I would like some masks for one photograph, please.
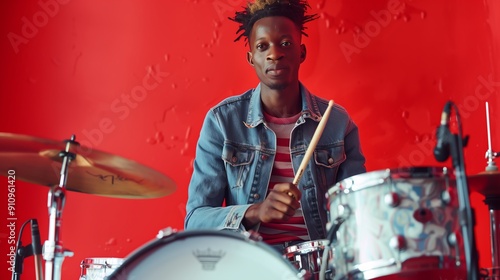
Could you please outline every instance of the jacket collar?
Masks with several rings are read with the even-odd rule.
[[[257,87],[253,91],[251,96],[250,101],[247,117],[245,124],[247,127],[251,128],[255,127],[264,122],[264,117],[263,110],[261,102],[261,84],[259,83]],[[310,118],[318,122],[321,117],[317,103],[316,97],[312,95],[302,83],[299,83],[302,103],[302,113],[299,119],[300,122],[304,122],[305,118]]]

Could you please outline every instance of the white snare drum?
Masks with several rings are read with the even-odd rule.
[[[82,261],[80,265],[81,269],[80,280],[103,280],[110,275],[122,264],[124,260],[120,258],[87,258]]]
[[[190,230],[171,234],[151,242],[129,255],[124,262],[108,279],[119,280],[124,279],[135,280],[152,279],[163,279],[190,280],[194,279],[215,280],[225,279],[272,280],[297,280],[302,279],[298,271],[274,249],[261,241],[254,241],[248,235],[227,231],[205,230]]]
[[[314,240],[310,241],[307,241],[294,245],[284,248],[284,257],[293,265],[299,270],[305,270],[306,272],[305,279],[310,280],[316,280],[320,279],[322,261],[324,250],[329,250],[328,255],[328,259],[332,259],[332,253],[328,245],[328,240]],[[330,269],[324,268],[325,274],[324,279],[333,279]],[[328,263],[323,264],[328,266]]]
[[[466,279],[466,268],[458,214],[458,200],[454,178],[445,168],[431,167],[409,167],[397,169],[388,169],[361,174],[345,179],[329,189],[327,196],[328,200],[329,222],[341,222],[335,236],[337,240],[333,244],[335,257],[333,261],[335,279],[372,279],[381,277],[390,278],[406,277],[406,279]]]

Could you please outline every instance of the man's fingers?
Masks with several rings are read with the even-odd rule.
[[[291,218],[295,213],[295,210],[289,207],[286,207],[282,209],[278,209],[281,208],[278,206],[277,208],[273,207],[268,208],[260,219],[264,222],[270,222],[274,220],[287,220]]]
[[[291,207],[295,209],[299,208],[300,206],[299,199],[298,201],[295,197],[295,193],[294,193],[290,191],[286,192],[282,192],[274,190],[268,195],[268,199],[272,201],[275,201],[275,203],[280,203],[288,207]]]
[[[299,201],[300,201],[301,197],[301,193],[299,189],[294,185],[290,183],[283,183],[279,184],[276,184],[273,189],[275,191],[284,193],[290,197],[291,197]]]

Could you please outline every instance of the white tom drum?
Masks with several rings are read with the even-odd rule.
[[[150,242],[128,256],[125,261],[108,279],[117,280],[169,279],[184,280],[200,279],[209,280],[231,279],[254,280],[298,280],[303,278],[298,270],[273,248],[261,241],[256,241],[245,234],[227,231],[203,230],[187,230],[173,233]]]
[[[336,279],[421,279],[466,279],[466,268],[458,214],[458,201],[454,178],[445,168],[433,167],[406,167],[397,169],[388,169],[361,174],[345,179],[329,189],[327,196],[328,200],[329,224],[337,224],[337,230],[333,244],[334,252],[333,265]]]

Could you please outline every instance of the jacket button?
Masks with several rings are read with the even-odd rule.
[[[334,159],[333,158],[329,158],[328,161],[329,164],[333,164],[334,163]]]
[[[255,199],[259,199],[260,197],[261,196],[257,193],[253,195],[254,200]]]
[[[263,160],[267,160],[268,156],[266,155],[262,155],[261,158]]]

